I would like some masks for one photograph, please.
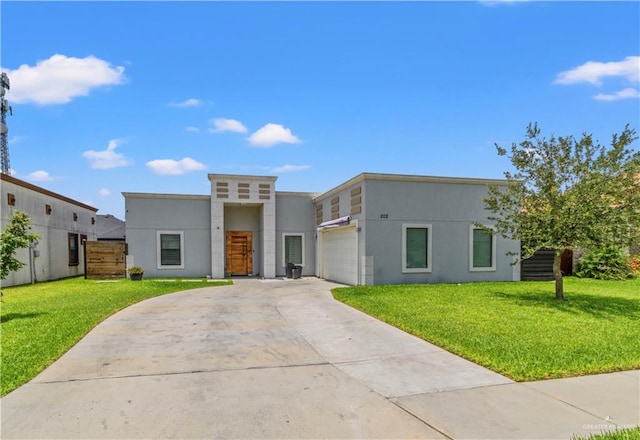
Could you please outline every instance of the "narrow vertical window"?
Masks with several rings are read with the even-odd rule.
[[[431,225],[423,224],[409,224],[403,225],[402,260],[402,271],[405,273],[418,272],[431,272]]]
[[[68,246],[69,266],[75,266],[79,265],[79,238],[78,234],[68,233]]]
[[[470,233],[470,271],[491,271],[495,270],[496,242],[496,236],[489,231],[473,226],[472,225]]]
[[[283,258],[284,256],[283,267],[290,263],[304,266],[304,234],[283,234]]]

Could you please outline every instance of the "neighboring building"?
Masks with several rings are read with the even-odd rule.
[[[38,233],[42,236],[32,248],[17,250],[16,257],[26,265],[19,272],[12,272],[2,283],[3,287],[83,275],[85,270],[84,263],[83,241],[96,239],[96,208],[4,174],[0,174],[2,194],[1,226],[3,231],[10,221],[14,211],[23,211],[29,216],[32,227],[31,232]]]
[[[323,194],[275,191],[276,177],[209,174],[211,189],[210,195],[174,195],[125,192],[126,234],[129,254],[128,265],[143,266],[147,276],[179,276],[192,277],[209,275],[216,278],[232,275],[251,275],[272,278],[285,275],[287,263],[303,265],[302,275],[312,275],[346,284],[356,285],[520,280],[519,266],[512,264],[520,247],[518,242],[487,233],[475,225],[479,223],[489,226],[483,200],[490,184],[505,185],[503,180],[473,179],[364,173]]]
[[[96,216],[96,233],[98,241],[125,241],[126,231],[125,222],[110,214]]]

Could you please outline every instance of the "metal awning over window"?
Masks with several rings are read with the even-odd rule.
[[[351,216],[347,216],[341,217],[337,219],[332,220],[321,223],[317,228],[319,230],[327,228],[345,226],[349,224],[351,219]]]

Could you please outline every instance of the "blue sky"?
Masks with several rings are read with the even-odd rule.
[[[510,167],[507,159],[496,156],[494,142],[504,146],[523,140],[527,124],[536,120],[546,136],[590,133],[605,144],[628,123],[637,129],[640,124],[640,2],[279,2],[192,2],[1,2],[1,65],[12,81],[7,97],[15,113],[8,118],[11,167],[15,176],[99,208],[99,213],[125,217],[122,191],[199,194],[209,193],[207,173],[278,175],[277,190],[323,192],[362,172],[498,178]]]

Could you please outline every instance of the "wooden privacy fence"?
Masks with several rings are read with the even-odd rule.
[[[125,249],[125,243],[118,241],[85,241],[85,278],[90,279],[103,279],[124,278],[126,274]]]

